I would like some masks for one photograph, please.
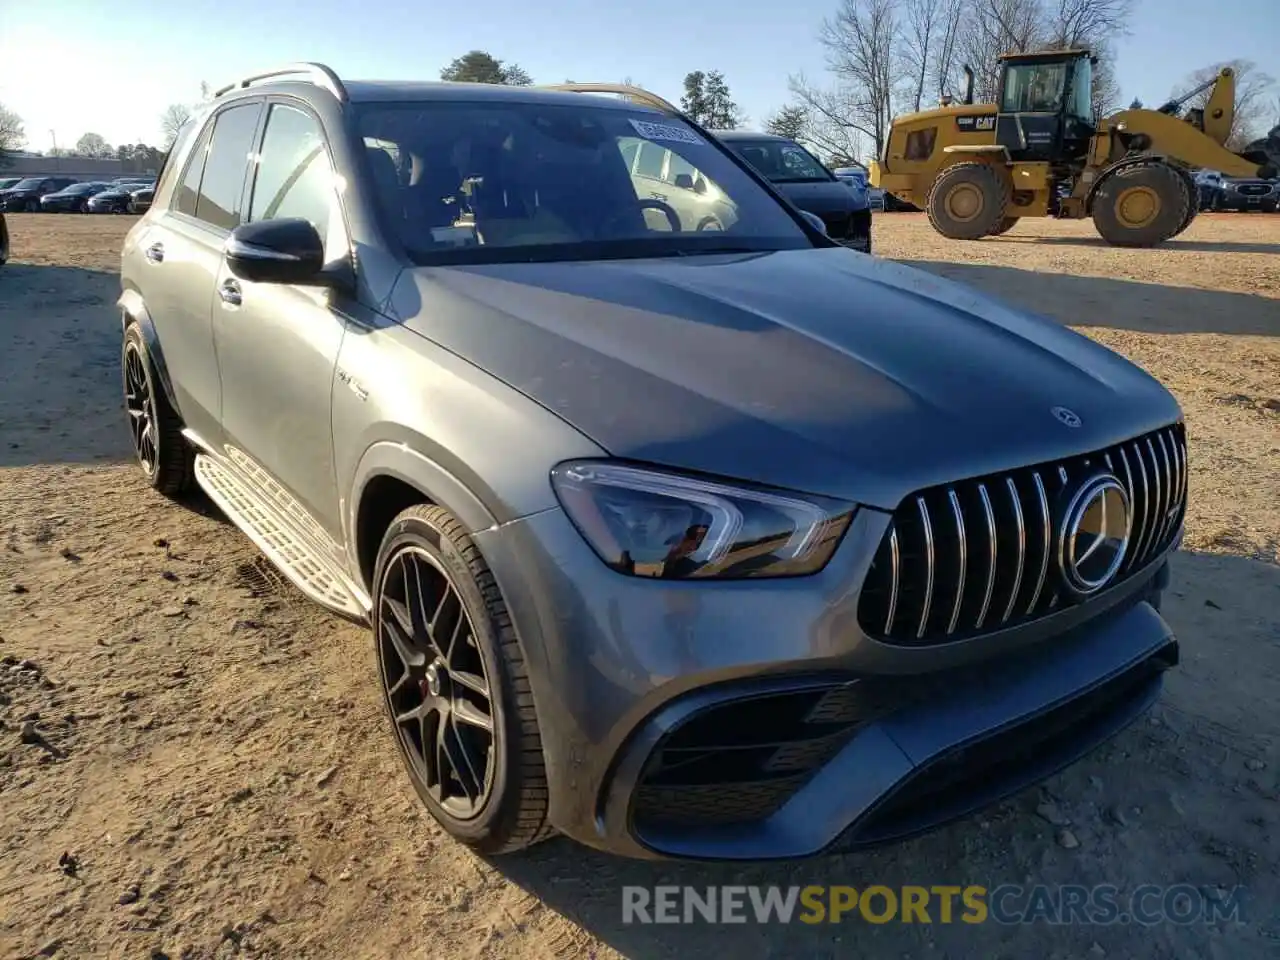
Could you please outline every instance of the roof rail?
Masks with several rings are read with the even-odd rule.
[[[563,84],[545,85],[543,89],[588,93],[615,93],[626,99],[672,114],[679,114],[680,110],[664,99],[639,87],[625,84],[607,83],[565,83]]]
[[[298,62],[248,75],[235,82],[219,88],[212,95],[217,98],[233,90],[247,88],[254,82],[273,78],[289,76],[301,76],[305,82],[309,82],[322,87],[331,93],[341,102],[348,101],[348,95],[345,87],[335,71],[323,64],[311,62]]]

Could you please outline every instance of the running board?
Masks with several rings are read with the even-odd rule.
[[[198,483],[209,497],[243,533],[251,539],[271,562],[310,599],[336,612],[358,620],[367,620],[370,605],[334,564],[321,556],[291,524],[279,516],[236,472],[205,452],[197,452],[195,459],[195,475]]]

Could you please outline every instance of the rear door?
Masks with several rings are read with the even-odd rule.
[[[222,246],[230,230],[239,222],[245,177],[262,106],[261,101],[238,101],[212,115],[191,152],[166,211],[154,219],[139,245],[146,263],[139,283],[155,326],[184,424],[212,446],[221,443],[222,394],[212,330],[213,291],[222,260]]]

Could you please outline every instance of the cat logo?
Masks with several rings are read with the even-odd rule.
[[[996,115],[963,115],[956,118],[957,128],[963,132],[981,132],[994,130],[996,125]]]

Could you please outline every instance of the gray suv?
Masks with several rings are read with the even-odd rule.
[[[924,831],[1037,781],[1124,727],[1155,700],[1178,646],[1158,610],[1170,553],[1180,540],[1187,492],[1187,447],[1178,404],[1153,378],[1095,342],[934,276],[854,252],[830,240],[750,166],[665,102],[636,88],[584,83],[548,89],[430,83],[343,82],[327,67],[298,64],[225,87],[174,143],[149,210],[123,245],[121,312],[125,401],[139,463],[158,492],[177,496],[194,481],[308,597],[368,626],[394,743],[421,801],[450,834],[486,853],[518,850],[557,830],[597,847],[636,857],[779,858],[861,847]],[[635,156],[653,143],[716,204],[718,229],[647,189]]]

